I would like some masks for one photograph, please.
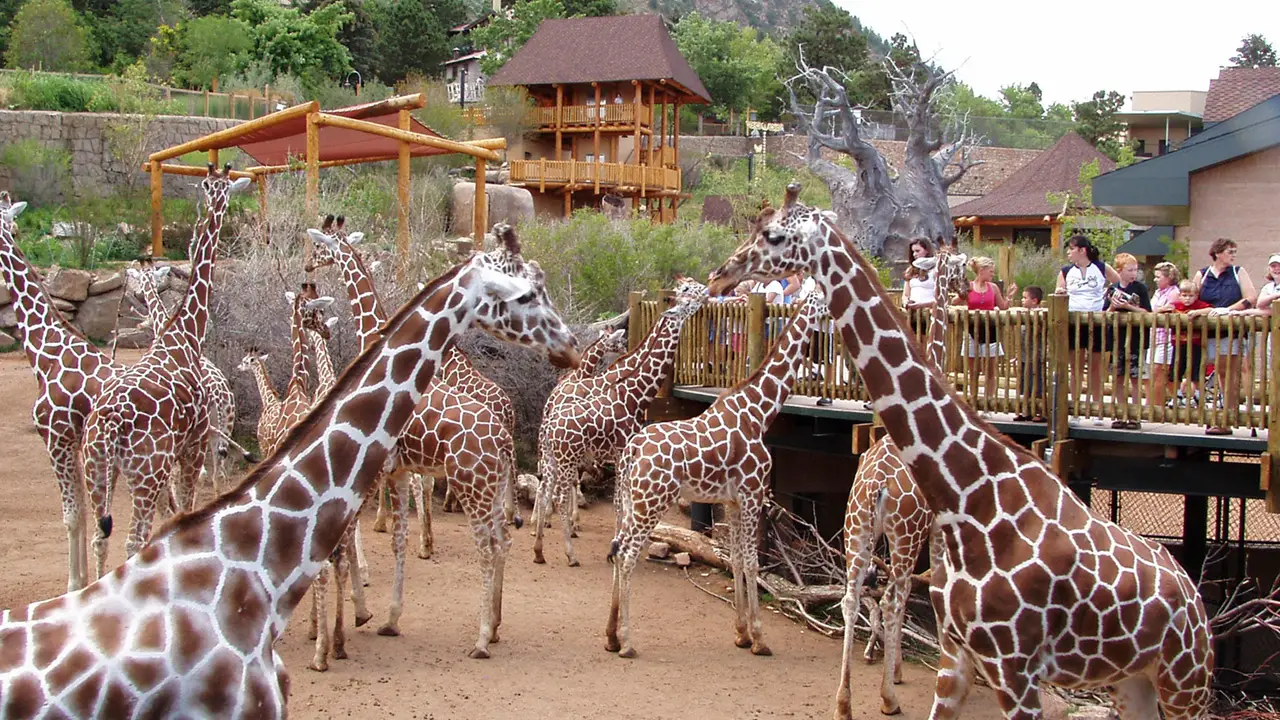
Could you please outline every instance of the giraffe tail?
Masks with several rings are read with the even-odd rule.
[[[101,424],[94,437],[86,439],[82,454],[85,459],[85,467],[84,480],[88,486],[91,497],[102,513],[97,520],[98,529],[104,538],[109,538],[113,529],[113,518],[111,514],[115,467],[118,457],[118,445],[121,431],[122,419],[116,412],[103,413]]]
[[[605,560],[610,564],[613,564],[620,550],[620,540],[616,538],[611,541],[610,548]]]
[[[512,519],[512,523],[516,529],[521,529],[524,523],[520,509],[520,504],[516,500],[516,489],[517,469],[515,461],[514,454],[507,454],[504,459],[506,480],[506,502],[512,509],[513,514]]]

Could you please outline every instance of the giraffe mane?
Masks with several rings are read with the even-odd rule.
[[[221,510],[233,504],[274,469],[275,461],[287,451],[291,451],[299,440],[326,420],[332,407],[367,371],[378,359],[389,335],[385,332],[375,343],[358,355],[339,376],[328,394],[310,410],[308,414],[285,434],[274,452],[257,465],[238,485],[203,506],[192,511],[175,515],[157,529],[151,538],[154,540],[202,523]],[[417,295],[403,305],[384,327],[397,326],[416,311],[421,301],[444,285],[452,281],[467,265],[463,263],[455,266],[429,282]]]

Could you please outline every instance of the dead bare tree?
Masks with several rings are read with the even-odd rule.
[[[827,183],[839,221],[863,251],[896,261],[903,259],[909,240],[920,237],[950,242],[954,235],[947,199],[947,189],[978,163],[970,151],[983,140],[969,131],[963,115],[939,122],[935,101],[951,76],[919,61],[904,69],[886,59],[885,67],[891,81],[893,112],[905,122],[908,132],[904,162],[894,175],[881,152],[859,134],[859,119],[845,89],[846,73],[833,67],[814,68],[807,64],[801,51],[797,65],[798,74],[787,80],[791,109],[809,140],[805,160],[809,170]],[[855,171],[822,157],[823,148],[850,156],[855,164]],[[816,98],[810,108],[798,98],[800,87]]]

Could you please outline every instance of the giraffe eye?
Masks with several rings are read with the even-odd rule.
[[[535,293],[532,289],[515,300],[515,302],[522,305],[526,305],[532,302],[535,298]]]
[[[774,231],[766,231],[764,235],[767,243],[771,245],[778,245],[783,241],[784,237],[782,233]]]

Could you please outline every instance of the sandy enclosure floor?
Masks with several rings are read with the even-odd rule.
[[[761,659],[733,646],[733,610],[695,587],[674,567],[641,562],[633,587],[634,638],[640,657],[628,662],[605,651],[603,633],[610,593],[610,567],[604,560],[614,523],[610,505],[600,502],[583,514],[585,528],[578,542],[582,568],[565,566],[558,524],[548,532],[547,565],[533,565],[528,527],[517,532],[507,569],[503,626],[491,660],[468,660],[478,627],[480,584],[473,545],[463,516],[436,511],[436,558],[426,561],[409,556],[401,638],[378,637],[375,630],[386,614],[392,566],[389,535],[372,533],[370,516],[365,524],[365,542],[371,564],[370,609],[376,614],[368,626],[348,629],[348,660],[332,661],[329,673],[307,671],[313,645],[306,638],[307,598],[278,645],[293,679],[291,710],[295,718],[601,718],[830,718],[840,661],[840,644],[769,611],[764,612],[765,635],[775,656]],[[0,354],[0,528],[0,609],[62,594],[66,580],[66,543],[57,491],[46,452],[29,418],[36,385],[23,354]],[[927,668],[907,663],[899,696],[906,718],[926,717],[932,698],[933,675]],[[856,717],[878,718],[880,667],[858,664],[854,703]],[[116,532],[111,541],[111,565],[121,563],[130,500],[122,483],[115,499]],[[999,716],[991,691],[979,687],[970,696],[966,715],[979,719]],[[731,583],[727,577],[695,567],[690,577],[723,596]],[[409,536],[411,549],[417,541],[416,525]]]

